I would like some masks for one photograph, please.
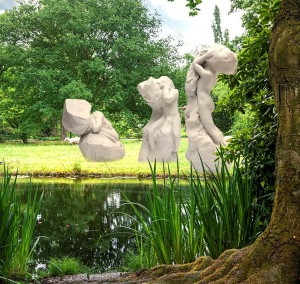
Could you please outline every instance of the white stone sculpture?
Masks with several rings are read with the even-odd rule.
[[[180,136],[181,122],[178,110],[178,98],[179,94],[177,89],[175,89],[173,82],[167,76],[163,76],[157,79],[151,77],[137,86],[139,92],[147,103],[152,109],[151,117],[148,123],[143,127],[143,139],[138,160],[141,162],[151,161],[166,162],[176,161],[180,140]]]
[[[80,136],[79,146],[82,153],[85,158],[90,161],[94,161],[98,162],[103,161],[111,161],[118,160],[124,157],[125,153],[124,146],[120,143],[118,134],[113,128],[111,124],[100,111],[91,112],[91,104],[85,100],[73,99],[65,99],[64,108],[62,120],[63,126],[69,131]]]
[[[218,73],[233,74],[236,72],[237,64],[237,58],[235,54],[227,48],[217,44],[206,51],[203,51],[196,56],[188,71],[185,86],[186,95],[188,96],[188,101],[185,113],[186,131],[188,138],[188,149],[186,153],[186,157],[193,165],[198,172],[202,172],[203,170],[199,154],[205,166],[209,167],[213,172],[215,169],[216,151],[218,146],[222,144],[226,145],[227,141],[220,130],[215,125],[212,118],[212,113],[215,107],[214,103],[210,95],[211,90],[215,84],[217,80]]]
[[[70,145],[75,145],[79,144],[80,138],[81,137],[68,138],[67,136],[64,140],[64,141],[68,141]]]

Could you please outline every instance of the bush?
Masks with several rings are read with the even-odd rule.
[[[146,123],[148,121],[143,120],[137,115],[127,111],[123,111],[119,113],[112,115],[107,114],[107,118],[111,121],[114,128],[116,130],[120,137],[125,138],[138,138],[138,139],[142,137],[142,128]]]

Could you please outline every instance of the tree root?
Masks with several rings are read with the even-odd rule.
[[[293,284],[300,283],[299,253],[295,256],[292,242],[278,243],[270,241],[270,235],[268,238],[261,236],[259,240],[250,246],[239,250],[234,249],[226,251],[217,259],[213,260],[209,257],[200,257],[194,263],[179,265],[162,265],[143,272],[140,275],[127,280],[123,279],[125,283],[149,283],[169,284],[173,283],[180,284],[223,284],[227,283],[236,284],[244,283],[249,284],[260,284],[264,283],[269,284]]]

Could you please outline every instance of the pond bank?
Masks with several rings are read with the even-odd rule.
[[[60,277],[44,278],[41,282],[41,284],[98,284],[103,283],[118,284],[122,283],[133,284],[151,284],[158,283],[163,284],[180,283],[184,284],[191,283],[198,283],[202,271],[209,268],[214,263],[213,259],[207,256],[203,256],[196,259],[194,262],[185,264],[165,265],[161,265],[148,269],[141,269],[136,272],[128,273],[117,272],[89,275],[84,274]],[[223,256],[226,261],[226,257],[229,257],[238,250],[232,249],[224,252],[217,262],[222,262],[222,256]]]
[[[115,272],[111,272],[109,273],[95,274],[89,275],[87,274],[69,275],[64,276],[60,277],[54,277],[44,278],[41,282],[41,284],[65,284],[78,283],[76,284],[83,283],[81,284],[88,283],[119,283],[121,276],[123,279],[123,277],[131,275],[130,273]]]
[[[141,146],[141,141],[121,141],[124,145],[126,153],[124,158],[118,161],[110,162],[89,162],[85,160],[80,151],[78,145],[71,146],[64,143],[34,143],[25,145],[21,144],[6,143],[0,144],[0,162],[4,161],[9,166],[10,172],[14,174],[18,172],[21,175],[26,175],[36,177],[84,177],[95,178],[122,177],[147,178],[151,177],[151,171],[148,163],[139,163],[138,160],[139,151]],[[187,139],[182,137],[178,155],[180,166],[180,172],[187,172],[190,168],[189,164],[185,157],[185,153],[187,148]],[[172,176],[177,174],[177,162],[169,163]],[[162,163],[157,163],[157,176],[163,176],[163,167]]]

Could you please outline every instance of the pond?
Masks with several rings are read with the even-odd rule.
[[[32,187],[34,191],[38,191],[39,196],[44,191],[44,197],[40,214],[38,217],[37,226],[35,232],[35,237],[41,237],[34,254],[35,261],[39,264],[45,264],[52,258],[74,257],[80,260],[84,264],[98,272],[116,269],[121,265],[122,259],[128,250],[134,248],[134,237],[127,233],[129,231],[123,228],[132,226],[132,219],[119,213],[125,209],[127,213],[132,214],[131,209],[129,205],[125,206],[121,205],[125,202],[124,194],[128,197],[130,201],[145,204],[145,192],[151,187],[151,183],[129,183],[124,181],[100,183],[88,183],[76,180],[70,183],[42,181],[32,183]],[[26,203],[28,194],[28,182],[18,182],[17,186],[21,196],[23,203]]]

